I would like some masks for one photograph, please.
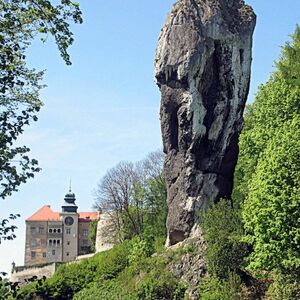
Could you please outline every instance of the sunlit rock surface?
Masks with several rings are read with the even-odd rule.
[[[168,206],[169,210],[167,223],[168,233],[168,245],[173,245],[192,235],[196,229],[199,216],[199,211],[222,198],[230,198],[233,185],[233,175],[238,156],[238,138],[242,128],[243,120],[243,113],[249,89],[250,74],[252,55],[252,37],[256,21],[256,17],[251,7],[240,0],[180,0],[175,3],[168,17],[160,35],[155,62],[155,77],[161,92],[161,126],[164,148],[166,154],[165,169],[168,191]]]

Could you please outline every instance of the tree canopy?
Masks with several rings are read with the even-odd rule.
[[[253,270],[266,270],[271,271],[276,269],[282,272],[290,272],[298,270],[300,264],[299,248],[300,236],[299,225],[300,183],[299,156],[300,144],[299,139],[300,133],[299,128],[300,120],[299,116],[300,90],[299,80],[300,68],[300,30],[298,26],[290,42],[283,47],[281,59],[277,62],[277,68],[267,83],[261,86],[253,103],[247,107],[245,118],[245,126],[240,139],[240,155],[236,172],[235,201],[243,208],[243,219],[246,232],[246,240],[254,247],[249,259],[249,268]]]
[[[26,51],[33,40],[39,36],[44,43],[49,36],[53,36],[62,57],[66,64],[71,64],[68,48],[73,42],[73,35],[70,29],[70,22],[81,23],[82,19],[78,3],[67,0],[61,0],[60,4],[54,5],[51,1],[43,0],[0,0],[0,7],[0,120],[0,180],[1,184],[0,197],[4,198],[8,196],[29,178],[41,169],[37,165],[37,160],[28,158],[29,147],[23,146],[14,146],[19,135],[23,133],[24,127],[37,119],[36,115],[42,105],[39,93],[43,87],[42,80],[44,71],[37,71],[28,67],[26,61]]]

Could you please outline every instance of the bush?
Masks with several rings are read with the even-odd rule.
[[[292,272],[300,266],[300,255],[299,251],[300,233],[299,223],[300,213],[299,209],[300,197],[299,164],[300,142],[298,137],[300,136],[300,119],[295,119],[287,122],[274,134],[260,160],[256,169],[256,172],[250,184],[249,193],[244,206],[243,218],[247,235],[247,240],[253,247],[253,251],[249,258],[249,269],[257,271],[265,270],[272,271],[277,269],[282,271],[283,273]]]
[[[271,284],[267,293],[269,297],[273,300],[291,300],[300,299],[300,282],[299,273],[298,276],[294,274],[282,274],[278,272],[273,273],[273,278],[274,282]]]
[[[139,285],[137,292],[137,299],[152,300],[160,299],[173,300],[178,300],[184,298],[185,289],[184,285],[179,282],[174,277],[171,273],[167,271],[159,272],[157,270],[153,270],[148,274],[145,277]]]
[[[208,245],[205,255],[207,261],[209,274],[221,279],[227,279],[229,272],[236,272],[242,268],[244,257],[247,255],[248,251],[246,243],[242,242],[241,239],[243,235],[243,229],[239,212],[231,207],[229,201],[222,200],[217,204],[213,205],[207,212],[203,214],[202,223],[205,239]]]
[[[58,299],[65,300],[72,299],[73,295],[88,286],[94,282],[100,284],[107,280],[114,279],[128,264],[128,255],[131,245],[128,241],[124,243],[116,246],[111,250],[96,254],[94,257],[77,262],[61,265],[56,272],[53,277],[49,278],[42,284],[33,283],[21,289],[18,294],[17,299],[27,300],[28,299],[34,299],[35,297],[39,297],[47,299]]]
[[[99,221],[95,220],[91,222],[90,227],[88,238],[91,244],[91,251],[94,252],[96,251],[96,242],[97,230],[98,222]]]
[[[151,257],[141,257],[137,263],[134,263],[128,266],[114,279],[91,284],[86,288],[82,290],[74,296],[73,300],[92,300],[96,299],[107,300],[115,299],[130,300],[135,300],[139,299],[143,300],[170,299],[178,300],[184,298],[185,287],[168,271],[167,266],[174,258],[176,254],[170,251],[170,253],[165,253]]]
[[[214,276],[205,278],[201,282],[199,287],[200,295],[200,300],[237,300],[241,299],[239,295],[240,286],[241,282],[240,277],[233,273],[229,273],[227,280],[221,280]]]

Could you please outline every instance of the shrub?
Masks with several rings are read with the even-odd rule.
[[[96,254],[94,257],[77,262],[61,265],[56,272],[53,277],[49,278],[42,284],[34,283],[23,288],[19,292],[17,298],[22,300],[31,299],[35,299],[35,297],[39,297],[47,299],[58,299],[65,300],[72,299],[73,295],[88,286],[94,282],[100,284],[106,280],[113,279],[128,265],[128,254],[131,246],[129,242],[122,243],[124,244],[117,245],[111,250]]]
[[[94,252],[96,251],[96,242],[97,230],[98,222],[99,221],[96,220],[92,221],[90,225],[90,229],[89,233],[88,238],[91,244],[91,251]]]
[[[221,280],[214,276],[205,278],[201,282],[199,287],[200,295],[200,300],[237,300],[241,299],[239,295],[240,286],[241,282],[239,276],[234,273],[228,273],[228,280]]]
[[[174,259],[175,253],[168,251],[171,253],[165,253],[151,257],[141,257],[137,263],[134,263],[128,266],[114,279],[96,283],[95,282],[75,295],[73,299],[76,300],[92,300],[96,299],[107,300],[116,299],[129,300],[166,299],[170,300],[172,299],[176,300],[183,299],[185,290],[185,288],[167,269],[168,263]]]
[[[273,277],[274,282],[271,284],[267,293],[269,297],[273,300],[291,300],[300,299],[300,279],[298,274],[298,276],[294,274],[282,274],[278,272],[274,272]]]
[[[185,289],[184,285],[174,278],[174,276],[168,271],[158,272],[156,269],[147,274],[140,284],[137,290],[137,299],[152,300],[160,299],[162,300],[166,299],[167,300],[178,300],[184,298]]]
[[[213,205],[207,212],[203,214],[203,222],[202,226],[204,231],[204,235],[208,245],[205,255],[207,261],[209,273],[221,279],[227,279],[229,272],[235,272],[242,268],[244,258],[248,252],[246,243],[242,242],[241,239],[243,235],[243,229],[239,212],[231,207],[229,201],[222,200],[217,204]]]

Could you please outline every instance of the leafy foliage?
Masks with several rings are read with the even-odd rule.
[[[284,285],[290,286],[293,294],[293,285],[299,284],[299,279],[296,275],[299,271],[300,260],[299,251],[300,232],[299,227],[299,181],[300,177],[299,162],[299,131],[300,67],[300,30],[298,26],[291,41],[283,47],[281,56],[276,65],[277,69],[266,83],[260,87],[253,104],[249,105],[246,112],[244,129],[240,138],[240,154],[235,176],[235,185],[233,198],[235,206],[242,208],[242,216],[246,233],[244,240],[251,246],[252,250],[248,258],[248,270],[256,272],[269,278],[273,277],[274,282],[271,286],[273,299],[293,299],[283,295],[288,293]],[[290,275],[295,279],[291,285]],[[278,293],[281,288],[283,293]]]
[[[9,225],[10,220],[14,220],[21,216],[18,214],[15,215],[11,213],[7,219],[0,219],[0,245],[3,239],[4,240],[11,240],[15,238],[16,237],[14,233],[14,231],[18,228],[14,225]]]
[[[241,151],[236,174],[237,178],[235,189],[236,200],[243,206],[243,218],[247,235],[247,240],[253,247],[254,251],[250,256],[250,268],[258,270],[293,269],[299,264],[299,232],[297,223],[299,219],[299,139],[299,111],[300,87],[296,81],[300,74],[295,71],[300,62],[299,39],[299,28],[298,26],[291,42],[283,48],[282,56],[277,64],[278,69],[267,83],[260,87],[258,94],[254,102],[248,109],[245,119],[245,127],[240,140]]]
[[[204,231],[204,236],[207,243],[207,249],[205,254],[208,266],[208,270],[211,275],[221,279],[227,279],[230,274],[236,272],[242,268],[244,257],[248,254],[248,249],[246,243],[242,242],[241,239],[243,235],[243,229],[240,216],[238,211],[232,208],[230,203],[226,200],[222,200],[210,208],[203,216],[203,222],[202,226]]]
[[[300,265],[300,255],[299,251],[300,237],[299,219],[300,219],[299,205],[300,201],[300,179],[299,175],[300,145],[299,139],[294,137],[300,136],[300,119],[296,119],[286,123],[273,137],[268,144],[264,154],[264,159],[259,160],[256,170],[255,176],[251,182],[249,190],[249,194],[246,200],[243,215],[245,223],[245,228],[248,234],[246,239],[254,246],[254,251],[250,256],[250,268],[266,270],[280,269],[283,271],[298,269]]]
[[[228,280],[221,280],[217,277],[211,276],[203,279],[200,284],[199,291],[200,289],[201,300],[237,300],[242,299],[239,294],[241,282],[239,276],[234,273],[229,273]]]
[[[140,256],[138,262],[134,261],[130,264],[130,257],[134,251],[136,241],[126,241],[110,250],[105,252],[100,253],[91,258],[75,263],[61,265],[56,272],[53,277],[48,279],[41,284],[35,282],[20,289],[15,299],[29,300],[30,299],[77,299],[101,299],[105,300],[116,299],[168,299],[183,299],[185,288],[167,269],[167,265],[176,258],[176,253],[172,252],[166,253],[152,257],[146,255]]]
[[[300,86],[300,78],[299,74],[300,70],[300,27],[297,25],[295,32],[292,36],[292,43],[288,41],[283,48],[281,57],[277,63],[277,67],[285,80],[287,81],[287,83],[293,86]]]
[[[292,273],[294,274],[283,274],[279,272],[274,272],[273,276],[273,282],[270,286],[268,291],[267,294],[272,300],[292,300],[299,299],[300,297],[300,288],[299,281],[300,283],[299,272],[298,274]]]
[[[176,253],[170,251],[170,253],[163,253],[157,256],[140,258],[139,263],[134,262],[131,264],[120,273],[117,278],[99,284],[95,283],[75,295],[74,299],[78,300],[89,299],[100,299],[104,300],[117,299],[135,300],[140,299],[171,299],[183,299],[184,297],[185,288],[167,269],[168,264],[176,257]]]
[[[89,239],[91,246],[91,251],[94,252],[95,252],[96,248],[96,243],[97,229],[98,221],[95,220],[90,223],[88,239]]]
[[[78,292],[94,282],[99,284],[116,277],[128,264],[128,253],[131,245],[127,242],[120,245],[115,246],[112,250],[100,253],[89,259],[86,259],[77,263],[69,264],[64,264],[60,266],[53,277],[48,279],[41,285],[35,283],[26,286],[20,290],[16,298],[24,300],[28,299],[32,299],[35,297],[43,297],[47,299],[72,299],[74,294]]]
[[[12,1],[6,0],[0,0],[0,7],[0,119],[0,180],[1,184],[0,197],[5,198],[15,191],[19,185],[26,182],[28,178],[32,178],[36,172],[41,171],[37,166],[37,160],[28,158],[29,147],[14,147],[17,138],[24,131],[24,127],[37,119],[36,115],[42,104],[39,98],[39,92],[43,86],[41,82],[44,72],[39,72],[34,69],[28,69],[26,62],[26,50],[38,34],[44,42],[49,35],[54,37],[60,53],[66,64],[71,64],[67,49],[73,42],[73,35],[69,28],[71,22],[82,23],[81,12],[77,3],[69,0],[62,0],[61,4],[53,5],[49,0],[16,0]]]

